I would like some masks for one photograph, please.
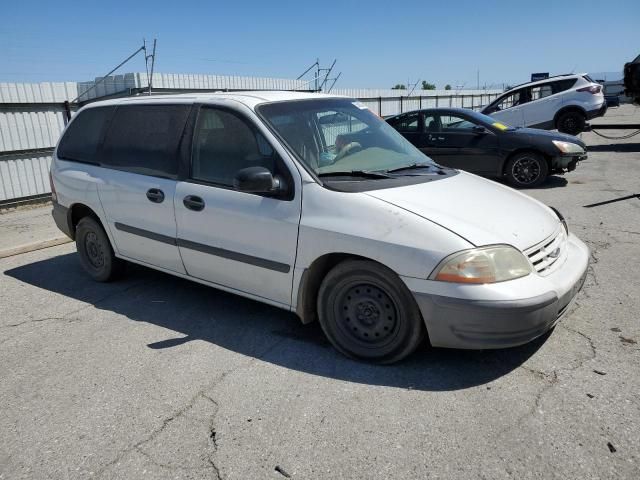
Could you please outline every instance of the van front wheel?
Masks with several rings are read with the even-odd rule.
[[[339,264],[328,273],[321,284],[318,296],[318,310],[320,322],[324,332],[336,349],[347,356],[377,363],[391,363],[401,360],[414,351],[423,339],[425,330],[419,309],[411,293],[394,272],[376,263],[362,260],[348,260]]]
[[[116,258],[106,233],[102,227],[94,218],[88,217],[84,217],[77,224],[75,237],[77,250],[80,258],[80,262],[85,271],[95,280],[101,282],[107,282],[115,279],[121,274],[124,268],[124,263],[121,259]]]

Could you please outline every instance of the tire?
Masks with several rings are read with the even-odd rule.
[[[546,180],[549,168],[545,159],[541,154],[534,152],[522,152],[516,154],[509,159],[505,168],[505,174],[510,184],[517,188],[530,188],[538,186]]]
[[[581,112],[575,111],[570,111],[562,113],[557,119],[556,124],[558,132],[574,135],[578,135],[583,131],[586,123],[586,117]]]
[[[413,352],[424,338],[425,329],[419,309],[411,293],[394,272],[374,262],[361,260],[347,260],[334,267],[325,277],[320,287],[318,295],[318,311],[320,323],[325,334],[334,347],[346,356],[375,363],[388,364],[399,361]]]
[[[124,269],[124,261],[116,258],[109,240],[102,226],[93,217],[83,217],[77,225],[75,237],[77,250],[79,254],[81,264],[84,269],[95,281],[102,282],[108,282],[113,280],[120,276]]]

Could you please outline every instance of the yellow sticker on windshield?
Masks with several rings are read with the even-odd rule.
[[[494,121],[493,126],[501,130],[508,130],[509,128],[509,127],[499,122],[495,122]]]

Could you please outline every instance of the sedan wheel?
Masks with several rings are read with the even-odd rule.
[[[508,161],[505,171],[506,177],[513,186],[519,188],[525,188],[538,186],[545,180],[548,174],[548,165],[546,161],[540,154],[533,152],[526,152],[515,155]]]

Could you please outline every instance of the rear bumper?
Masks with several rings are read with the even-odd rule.
[[[589,255],[587,247],[572,235],[569,257],[561,267],[547,277],[542,277],[535,273],[530,275],[531,279],[522,280],[534,290],[547,290],[526,298],[512,299],[497,299],[459,298],[413,291],[427,328],[431,344],[437,347],[468,349],[487,349],[511,347],[524,344],[540,336],[556,325],[582,287],[585,281]],[[505,297],[513,290],[523,290],[519,287],[511,290],[507,284],[518,281],[504,282],[499,288],[503,290],[498,296]],[[485,288],[488,294],[487,298],[494,297],[497,289],[490,285],[486,286],[478,285],[479,289]]]
[[[591,110],[587,112],[587,120],[589,120],[600,117],[605,115],[608,107],[607,102],[608,101],[604,100],[602,106],[598,108]]]
[[[58,228],[66,235],[73,240],[74,238],[69,221],[69,217],[68,213],[69,209],[61,205],[57,202],[53,200],[53,206],[52,215],[55,222]]]

